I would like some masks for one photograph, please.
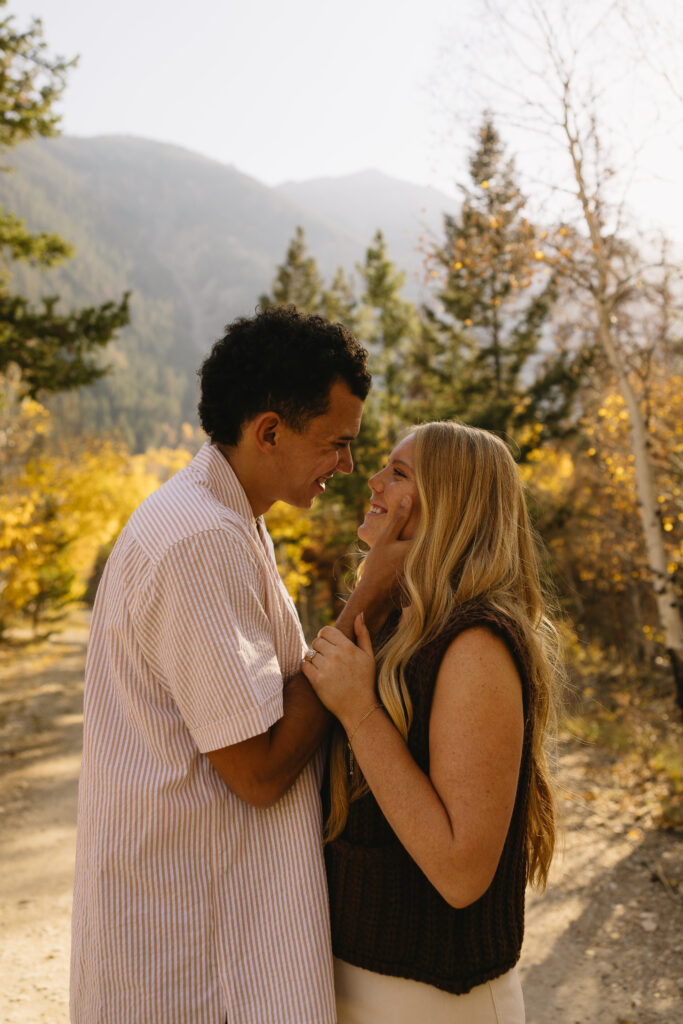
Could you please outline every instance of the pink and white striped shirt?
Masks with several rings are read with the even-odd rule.
[[[277,805],[265,809],[252,808],[230,792],[203,754],[264,732],[283,714],[282,681],[297,672],[305,646],[296,611],[278,575],[271,541],[261,520],[255,520],[246,496],[229,463],[216,447],[206,444],[193,461],[141,505],[125,527],[109,559],[96,599],[86,670],[83,761],[81,774],[72,939],[71,1017],[73,1024],[208,1024],[298,1024],[332,1024],[335,1018],[326,885],[321,848],[320,751]]]

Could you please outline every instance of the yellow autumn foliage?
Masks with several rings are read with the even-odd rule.
[[[282,502],[276,502],[265,515],[266,524],[274,545],[279,570],[288,591],[293,600],[297,600],[301,588],[310,585],[313,563],[306,557],[311,551],[311,518],[309,514]]]
[[[188,462],[192,454],[186,449],[157,449],[132,457],[124,445],[100,440],[81,444],[75,453],[48,452],[35,443],[49,433],[50,415],[38,402],[21,401],[14,446],[9,431],[0,436],[0,466],[2,470],[2,490],[0,494],[0,629],[27,615],[35,621],[69,601],[83,597],[100,551],[109,548],[135,507],[168,477]]]
[[[520,477],[525,484],[533,489],[537,495],[551,496],[556,498],[566,493],[574,479],[575,469],[574,461],[570,452],[558,450],[554,445],[547,444],[530,451],[524,464],[519,466]]]
[[[534,447],[520,473],[532,498],[538,526],[548,549],[561,592],[570,614],[582,625],[582,636],[608,638],[637,657],[652,658],[661,640],[653,597],[653,584],[642,533],[628,415],[621,395],[614,389],[602,394],[592,413],[588,409],[578,437],[571,442],[554,441]],[[680,584],[683,561],[683,496],[681,492],[680,467],[683,462],[683,379],[675,376],[652,376],[650,397],[651,452],[657,487],[657,512],[667,553],[667,573]]]

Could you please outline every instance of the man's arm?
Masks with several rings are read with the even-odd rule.
[[[210,762],[226,784],[238,797],[255,807],[267,807],[278,801],[290,787],[324,738],[331,722],[331,716],[320,702],[303,674],[299,672],[285,684],[283,715],[268,731],[238,743],[207,753]],[[335,625],[350,638],[354,638],[353,623],[357,615],[362,612],[371,632],[375,631],[386,616],[409,543],[398,539],[411,510],[409,504],[397,511],[378,539],[366,563],[362,579],[351,595]]]
[[[255,807],[267,807],[278,801],[290,787],[315,751],[327,732],[332,718],[315,695],[304,675],[299,672],[284,686],[283,715],[268,731],[238,743],[207,753],[210,762],[226,784],[238,797]]]

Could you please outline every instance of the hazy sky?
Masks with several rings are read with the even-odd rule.
[[[72,134],[129,133],[177,143],[229,163],[267,183],[348,172],[373,167],[410,180],[426,183],[435,177],[434,147],[431,141],[429,83],[445,27],[457,23],[458,0],[346,0],[343,4],[317,0],[74,0],[9,0],[8,9],[24,22],[32,13],[41,17],[51,49],[63,55],[80,54],[78,67],[71,74],[63,105],[63,130]]]
[[[79,55],[79,65],[71,74],[62,105],[64,132],[76,135],[132,134],[175,143],[235,166],[268,184],[348,173],[373,167],[394,176],[455,192],[455,181],[466,179],[465,152],[472,118],[479,115],[470,102],[469,117],[454,118],[470,85],[467,63],[491,57],[493,43],[481,0],[248,0],[10,0],[5,10],[24,25],[32,14],[41,17],[51,52],[66,56]],[[599,35],[600,11],[613,7],[605,0],[544,0],[543,8],[556,3],[572,15],[572,25],[597,16],[594,53],[582,42],[590,70],[606,65],[614,68],[602,110],[610,121],[621,122],[622,141],[640,146],[631,185],[632,201],[642,222],[664,225],[683,242],[683,203],[679,197],[683,168],[682,137],[683,102],[656,70],[644,87],[628,71],[639,33],[605,42]],[[516,135],[511,122],[499,123],[532,192],[544,140]],[[650,10],[679,12],[679,0],[631,0],[634,12],[652,26]],[[660,98],[669,111],[656,132],[651,131],[654,114],[653,97]],[[509,82],[511,93],[519,82],[512,71]],[[673,49],[665,57],[675,66],[677,54]],[[506,0],[506,9],[514,13],[516,0]]]

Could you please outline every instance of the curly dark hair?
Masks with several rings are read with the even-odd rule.
[[[366,366],[367,352],[344,326],[313,315],[304,315],[291,306],[272,306],[249,318],[239,318],[227,326],[224,337],[217,341],[198,372],[201,384],[199,411],[201,425],[212,441],[228,445],[237,445],[245,423],[264,411],[275,411],[291,429],[301,432],[312,418],[324,414],[329,407],[329,395],[332,384],[339,379],[345,381],[354,395],[364,400],[370,388],[371,378]]]

